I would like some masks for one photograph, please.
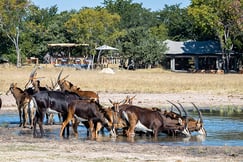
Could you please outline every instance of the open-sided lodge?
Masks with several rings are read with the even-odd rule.
[[[168,40],[165,41],[167,48],[168,48],[166,52],[167,66],[169,68],[173,71],[188,71],[195,72],[200,71],[211,72],[215,72],[218,70],[224,70],[225,68],[225,57],[223,56],[222,49],[219,42],[215,41],[190,41],[180,42]],[[231,55],[230,53],[229,66],[229,70],[232,70],[237,71],[239,66],[238,67],[239,61],[238,63],[239,54],[232,53]]]

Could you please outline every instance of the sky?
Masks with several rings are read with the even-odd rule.
[[[66,11],[71,11],[69,10],[74,9],[78,10],[84,7],[91,7],[102,6],[103,0],[32,0],[33,3],[41,8],[49,8],[52,6],[57,5],[58,9],[59,12]],[[190,0],[132,0],[133,3],[142,3],[144,8],[151,9],[151,11],[156,11],[161,10],[163,9],[165,4],[170,5],[180,4],[180,7],[186,7],[190,4]]]

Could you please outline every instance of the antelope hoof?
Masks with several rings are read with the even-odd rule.
[[[135,137],[135,133],[131,133],[127,132],[127,137],[133,137],[131,138]]]

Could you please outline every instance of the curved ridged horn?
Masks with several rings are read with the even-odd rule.
[[[203,125],[204,125],[202,116],[201,112],[198,108],[194,103],[192,103],[195,108],[197,109],[199,117],[200,123],[201,123],[201,127],[199,131],[200,134],[207,135],[207,133]]]
[[[55,87],[55,85],[52,79],[51,80],[52,89],[56,88]]]
[[[62,69],[59,74],[57,80],[57,84],[60,80],[64,80],[70,75],[65,76],[64,78],[60,79],[61,75],[62,75],[63,69]]]
[[[30,74],[30,79],[33,79],[36,72],[38,68],[37,65],[32,71]]]
[[[198,112],[199,118],[201,123],[203,123],[203,120],[202,115],[197,106],[193,103],[192,104]]]
[[[62,81],[66,79],[69,75],[65,76],[64,78],[60,79],[61,76],[63,71],[63,67],[59,74],[56,82],[54,87],[58,86],[56,85],[59,84],[59,87],[61,83],[60,82],[62,79]]]
[[[26,89],[27,85],[28,87],[29,82],[33,81],[34,78],[37,70],[38,68],[36,65],[32,71],[31,71],[28,82],[26,83],[25,88]]]
[[[179,114],[181,117],[181,112],[177,105],[176,105],[170,101],[169,100],[165,100],[170,103],[174,106],[175,106],[175,107],[178,111],[180,114]]]
[[[57,79],[57,83],[60,79],[61,75],[63,71],[63,67],[59,74]]]
[[[188,129],[188,115],[186,111],[182,105],[181,103],[178,103],[183,110],[184,111],[186,120],[185,124],[185,128],[190,134],[190,131]],[[188,136],[188,135],[187,134],[187,136]]]
[[[179,105],[182,109],[186,117],[188,116],[187,112],[186,111],[182,105],[182,104],[178,102]]]

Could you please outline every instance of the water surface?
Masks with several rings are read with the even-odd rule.
[[[169,137],[165,134],[161,134],[156,140],[150,137],[144,136],[137,136],[133,139],[121,136],[118,136],[115,140],[114,138],[110,138],[108,133],[106,130],[96,141],[110,141],[120,143],[128,142],[145,143],[158,143],[162,145],[188,145],[188,146],[192,145],[213,146],[243,146],[243,112],[222,113],[218,112],[203,112],[203,116],[205,128],[208,133],[206,137],[193,132],[192,137]],[[17,112],[10,112],[8,113],[0,113],[0,126],[18,127],[19,119]],[[45,137],[58,140],[60,139],[59,137],[60,123],[55,126],[48,126],[44,125],[45,132],[46,136]],[[78,127],[79,135],[79,140],[89,140],[86,135],[86,128],[81,125]],[[26,136],[32,136],[32,130],[25,131],[20,130],[14,133],[21,136],[25,135]],[[189,112],[189,114],[195,118],[199,118],[196,113]],[[55,117],[56,124],[59,122],[57,117]],[[74,137],[70,137],[70,139],[74,139]]]

